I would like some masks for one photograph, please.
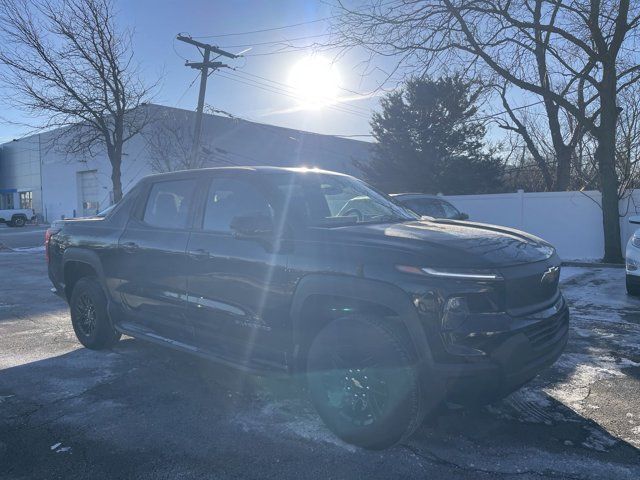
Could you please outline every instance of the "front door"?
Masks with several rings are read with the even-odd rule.
[[[191,342],[192,336],[185,319],[187,272],[186,253],[193,213],[192,209],[197,183],[193,178],[156,182],[149,188],[146,202],[139,218],[132,217],[120,238],[118,248],[118,268],[122,276],[119,288],[125,315],[123,326],[166,340]]]
[[[231,220],[237,217],[254,215],[273,217],[273,210],[263,191],[248,178],[217,177],[212,180],[205,198],[204,211],[200,230],[194,229],[189,241],[188,250],[190,261],[188,285],[188,308],[190,320],[194,322],[196,342],[200,348],[246,364],[256,363],[283,364],[285,354],[281,344],[288,311],[288,295],[286,291],[286,255],[280,251],[275,251],[269,243],[254,239],[238,238],[231,229]]]

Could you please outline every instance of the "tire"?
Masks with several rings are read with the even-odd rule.
[[[70,306],[72,325],[77,338],[84,347],[96,350],[108,349],[115,345],[121,336],[112,325],[107,313],[107,300],[102,288],[95,277],[82,277],[75,285],[71,295]]]
[[[11,222],[11,226],[18,227],[24,227],[26,224],[26,220],[25,218],[20,216],[17,216],[13,218]]]
[[[326,425],[340,438],[346,442],[370,449],[383,449],[391,446],[410,436],[422,422],[426,413],[426,402],[422,391],[421,374],[408,339],[397,326],[378,318],[355,316],[335,320],[326,326],[314,339],[309,350],[307,360],[307,382],[312,402]]]
[[[640,296],[640,284],[638,284],[636,280],[636,282],[630,281],[630,275],[626,275],[626,290],[628,295],[633,296]]]

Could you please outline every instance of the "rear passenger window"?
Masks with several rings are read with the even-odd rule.
[[[208,231],[231,232],[230,224],[235,217],[244,216],[272,216],[272,209],[263,194],[250,183],[242,180],[226,178],[213,179],[210,187],[204,214],[203,229]]]
[[[143,219],[146,224],[157,227],[179,229],[183,229],[187,227],[192,199],[197,183],[193,180],[178,180],[155,183],[152,187],[147,202]]]

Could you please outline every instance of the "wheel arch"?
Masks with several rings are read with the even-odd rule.
[[[432,366],[432,357],[424,330],[409,296],[397,286],[375,280],[346,276],[313,274],[305,277],[299,282],[295,292],[291,308],[294,362],[293,367],[297,370],[301,368],[308,349],[314,337],[327,323],[346,314],[373,314],[394,319],[402,324],[414,348],[417,359]]]
[[[73,247],[65,250],[63,258],[63,267],[64,289],[67,300],[70,300],[73,287],[79,279],[88,276],[96,276],[104,289],[104,272],[98,256],[95,252]]]

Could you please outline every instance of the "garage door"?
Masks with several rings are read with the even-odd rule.
[[[95,215],[100,209],[100,185],[98,181],[96,169],[91,171],[79,172],[79,186],[82,216],[86,216]]]

